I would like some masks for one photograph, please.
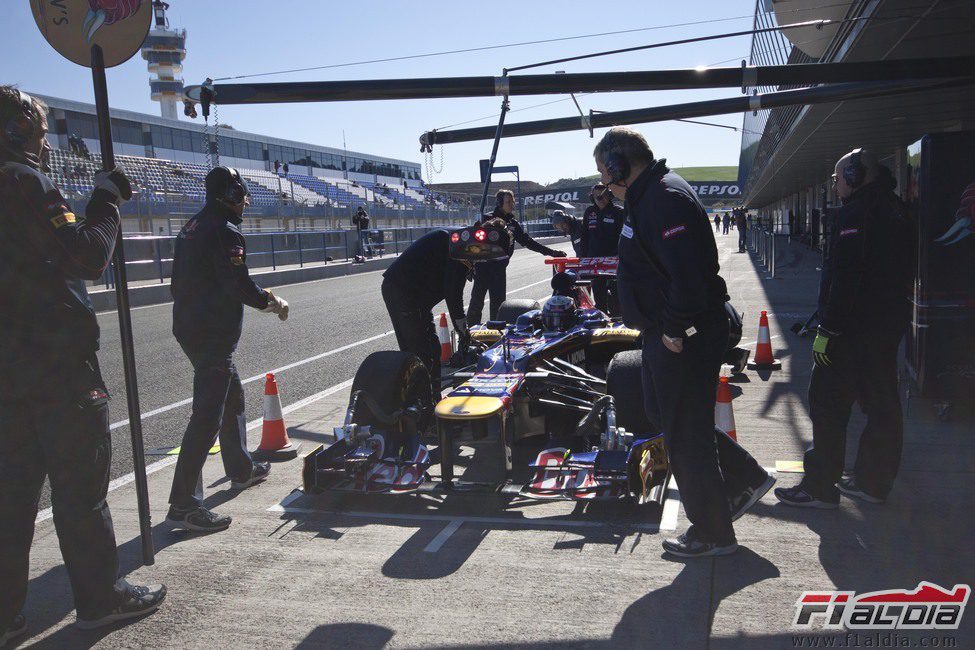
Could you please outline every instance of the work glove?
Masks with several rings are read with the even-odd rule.
[[[281,321],[286,321],[289,314],[289,305],[287,301],[275,295],[269,290],[267,290],[268,296],[268,304],[262,311],[266,313],[276,313]]]
[[[813,344],[813,359],[816,366],[823,368],[832,365],[832,361],[829,356],[832,347],[835,346],[835,341],[839,334],[831,331],[819,325],[817,330],[817,334]]]
[[[566,252],[559,250],[552,250],[550,254],[551,257],[560,258],[568,257],[567,256]]]
[[[466,318],[457,318],[452,320],[454,330],[458,338],[458,350],[466,351],[468,349],[470,342],[470,334]]]
[[[132,198],[132,189],[131,184],[122,167],[116,166],[112,171],[97,171],[94,177],[94,190],[104,190],[113,196],[113,202],[118,206]]]

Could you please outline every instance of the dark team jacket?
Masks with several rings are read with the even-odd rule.
[[[235,349],[242,331],[243,304],[259,310],[268,306],[269,295],[251,279],[246,262],[246,241],[239,227],[242,219],[226,206],[209,200],[202,210],[189,220],[179,232],[175,244],[171,289],[174,300],[173,311],[173,334],[180,343],[193,347],[205,347],[214,351],[230,352]]]
[[[569,229],[569,235],[571,244],[574,252],[577,257],[586,257],[587,255],[583,240],[583,223],[580,219],[567,215],[566,216]]]
[[[425,234],[408,247],[389,267],[384,273],[385,283],[392,286],[402,299],[404,304],[415,306],[416,311],[429,312],[440,300],[445,300],[452,320],[464,318],[463,291],[470,269],[465,263],[449,258],[449,231],[438,229]]]
[[[626,194],[626,219],[619,242],[619,262],[617,280],[623,320],[629,325],[642,330],[661,331],[671,337],[687,337],[703,316],[722,309],[727,297],[727,287],[719,272],[717,249],[707,214],[692,188],[679,176],[668,169],[663,159],[652,163],[629,187]]]
[[[625,219],[625,211],[611,202],[602,211],[595,205],[590,205],[586,210],[583,217],[582,242],[582,249],[588,257],[614,256],[618,254],[619,239]]]
[[[84,218],[76,217],[49,178],[29,166],[15,162],[0,162],[0,293],[5,307],[0,311],[0,373],[10,373],[25,382],[56,376],[67,361],[86,359],[99,348],[99,327],[84,281],[99,279],[111,258],[121,222],[111,193],[95,189],[86,207]]]
[[[548,256],[554,256],[558,252],[542,244],[533,239],[524,229],[513,215],[506,214],[500,209],[496,209],[492,215],[492,218],[500,218],[505,221],[507,229],[511,235],[511,242],[509,246],[509,258],[513,254],[515,241],[527,249]],[[482,221],[477,221],[474,225],[479,225]]]
[[[856,190],[836,212],[830,235],[829,253],[824,261],[819,294],[818,313],[821,326],[835,332],[858,331],[885,324],[903,326],[909,318],[909,291],[913,275],[914,239],[912,225],[906,207],[893,191],[889,181],[879,179]]]

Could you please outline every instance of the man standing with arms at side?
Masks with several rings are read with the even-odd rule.
[[[718,460],[718,449],[713,415],[719,372],[729,335],[729,321],[723,305],[728,297],[725,281],[720,277],[717,250],[706,211],[686,181],[668,169],[664,160],[656,160],[643,135],[627,127],[612,128],[593,150],[598,171],[615,196],[625,199],[627,216],[621,235],[617,279],[624,322],[643,331],[643,388],[647,414],[664,432],[668,455],[691,527],[683,534],[662,544],[667,552],[682,558],[728,555],[737,550],[731,510]]]
[[[243,388],[232,357],[242,332],[243,305],[277,315],[283,322],[289,316],[288,302],[255,285],[247,270],[245,240],[239,228],[249,197],[247,186],[238,170],[216,166],[205,178],[206,202],[202,210],[185,224],[176,239],[171,289],[173,296],[173,333],[193,366],[194,375],[192,415],[183,437],[172,486],[167,521],[187,530],[213,532],[226,529],[231,523],[231,517],[218,515],[204,507],[201,474],[208,452],[218,435],[224,467],[234,489],[243,489],[265,480],[270,472],[270,463],[255,463],[247,449]]]
[[[813,346],[814,365],[809,388],[810,415],[813,425],[813,445],[804,456],[805,477],[796,487],[776,489],[775,496],[786,505],[829,509],[837,507],[840,493],[874,504],[884,503],[898,471],[903,441],[903,420],[897,387],[897,351],[910,317],[909,293],[912,276],[912,234],[905,206],[893,191],[897,184],[868,150],[856,149],[837,161],[832,179],[843,206],[836,212],[828,254],[823,266],[818,307],[820,325]],[[860,439],[853,478],[843,478],[847,429],[853,402],[858,402],[868,418]]]
[[[589,194],[592,204],[586,210],[583,217],[582,246],[586,257],[618,257],[620,233],[623,227],[625,211],[613,203],[611,191],[602,183],[596,183]],[[596,308],[609,313],[609,295],[610,283],[608,278],[598,277],[593,279],[592,286]]]
[[[118,576],[119,564],[111,514],[106,499],[111,463],[108,396],[98,365],[99,327],[84,281],[98,279],[110,261],[121,224],[117,205],[131,197],[131,186],[121,169],[97,173],[84,218],[77,218],[46,174],[47,106],[15,88],[0,85],[0,293],[4,298],[4,324],[0,362],[0,633],[0,647],[28,630],[22,610],[27,595],[30,550],[43,480],[49,477],[54,523],[75,601],[78,627],[91,629],[155,611],[167,595],[164,585],[132,586]]]
[[[746,249],[746,235],[748,226],[744,208],[739,207],[734,212],[735,226],[738,233],[738,253],[744,253]]]
[[[501,260],[484,262],[477,265],[467,315],[467,323],[472,324],[481,323],[485,295],[490,293],[490,318],[494,319],[506,295],[506,272],[515,242],[532,251],[552,257],[566,257],[563,251],[552,249],[537,242],[526,232],[514,216],[515,205],[514,194],[509,190],[502,189],[497,192],[495,209],[488,219],[502,219],[511,237],[508,256]]]
[[[357,210],[352,219],[353,225],[357,228],[358,248],[358,255],[366,256],[368,252],[370,218],[364,208],[360,205]]]

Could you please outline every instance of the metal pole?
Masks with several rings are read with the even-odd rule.
[[[116,275],[116,295],[130,431],[133,454],[134,472],[137,497],[143,560],[146,565],[154,565],[154,556],[145,461],[145,455],[131,319],[121,221],[113,257]],[[91,64],[103,170],[109,171],[115,168],[115,164],[103,53],[100,46],[94,45],[91,49]]]
[[[809,84],[944,78],[970,75],[975,63],[973,57],[939,57],[922,59],[732,67],[617,72],[428,78],[221,84],[213,84],[214,98],[219,105],[244,104],[449,98],[636,91],[805,85]],[[202,86],[187,86],[185,96],[196,103],[209,98],[201,97]]]
[[[506,127],[503,137],[513,137],[674,120],[678,119],[747,112],[793,105],[809,105],[934,90],[975,83],[975,78],[970,76],[944,81],[918,81],[909,79],[898,82],[869,82],[847,83],[766,93],[746,96],[622,111],[599,113],[584,118],[573,117],[515,123]],[[421,146],[426,147],[441,144],[486,140],[496,136],[490,126],[464,129],[426,132],[420,136]]]
[[[479,211],[476,217],[479,220],[484,213],[489,189],[500,141],[502,136],[506,113],[509,111],[509,104],[508,97],[506,94],[502,101],[501,112],[498,124],[495,131],[494,140],[490,157],[487,171],[485,176],[484,185],[481,198]]]

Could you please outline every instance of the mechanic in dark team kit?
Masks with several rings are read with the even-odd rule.
[[[569,237],[576,257],[587,257],[583,243],[583,234],[582,221],[578,218],[569,215],[562,210],[555,210],[552,214],[550,218],[553,228],[561,234]]]
[[[476,267],[494,260],[504,259],[509,253],[509,238],[504,221],[490,218],[481,225],[453,231],[438,229],[424,235],[411,244],[390,266],[383,274],[382,295],[390,316],[400,350],[414,354],[424,362],[435,381],[440,375],[440,344],[434,327],[432,310],[441,300],[445,302],[462,350],[469,344],[469,331],[463,308],[463,288]]]
[[[837,161],[832,181],[843,204],[836,214],[827,257],[823,265],[818,307],[820,325],[813,346],[814,365],[809,388],[809,407],[813,428],[813,445],[804,456],[804,477],[797,487],[776,489],[775,496],[786,505],[821,508],[836,508],[841,494],[879,505],[885,501],[899,469],[903,440],[903,419],[897,387],[897,355],[899,344],[909,322],[912,273],[913,235],[905,206],[893,191],[897,183],[871,152],[858,148]],[[868,419],[859,441],[853,477],[843,478],[847,429],[853,403],[858,402]]]
[[[625,217],[625,211],[614,203],[609,189],[602,183],[596,183],[589,194],[591,204],[586,210],[583,217],[582,246],[586,257],[614,257],[618,255],[619,239]],[[610,303],[609,295],[611,284],[609,278],[594,278],[592,282],[593,296],[597,308],[605,312],[609,311]]]
[[[537,242],[527,233],[513,215],[515,207],[514,196],[511,191],[502,189],[496,193],[496,206],[490,218],[501,219],[505,224],[511,236],[508,256],[504,259],[480,264],[476,268],[469,306],[467,313],[467,321],[472,324],[481,322],[485,295],[490,293],[490,319],[494,318],[506,296],[506,272],[515,242],[532,251],[553,257],[566,257],[563,251],[552,249]]]
[[[0,86],[0,292],[3,296],[3,327],[0,371],[0,647],[28,630],[22,611],[28,590],[29,557],[40,495],[46,476],[50,481],[54,523],[74,597],[78,626],[87,630],[154,611],[167,595],[163,585],[134,586],[119,578],[119,564],[111,514],[106,500],[111,464],[108,395],[98,367],[99,327],[84,281],[99,279],[112,256],[120,225],[118,204],[132,197],[130,184],[122,170],[95,173],[94,187],[83,218],[76,216],[46,174],[47,106],[13,87]]]
[[[206,202],[202,210],[184,225],[176,239],[171,287],[173,298],[173,333],[193,366],[194,377],[192,414],[182,440],[169,501],[171,505],[166,521],[190,530],[207,531],[223,530],[231,524],[231,517],[216,514],[204,507],[201,474],[208,452],[218,435],[222,460],[233,489],[243,489],[267,479],[271,465],[266,462],[255,463],[247,449],[243,388],[232,357],[242,332],[243,305],[287,319],[290,310],[287,302],[255,284],[247,270],[245,239],[239,227],[250,196],[246,185],[238,170],[216,166],[205,178]]]
[[[682,536],[663,542],[665,550],[682,558],[732,554],[738,547],[731,522],[766,492],[774,481],[750,459],[756,478],[743,502],[729,504],[727,480],[722,477],[714,419],[716,388],[722,359],[729,340],[729,321],[724,306],[728,296],[725,281],[719,276],[717,249],[708,216],[692,188],[679,176],[668,169],[664,160],[656,160],[642,135],[631,129],[619,127],[610,130],[593,151],[601,177],[617,198],[625,198],[627,218],[621,234],[617,280],[624,323],[643,331],[643,390],[648,418],[663,430],[670,462],[691,527]]]

